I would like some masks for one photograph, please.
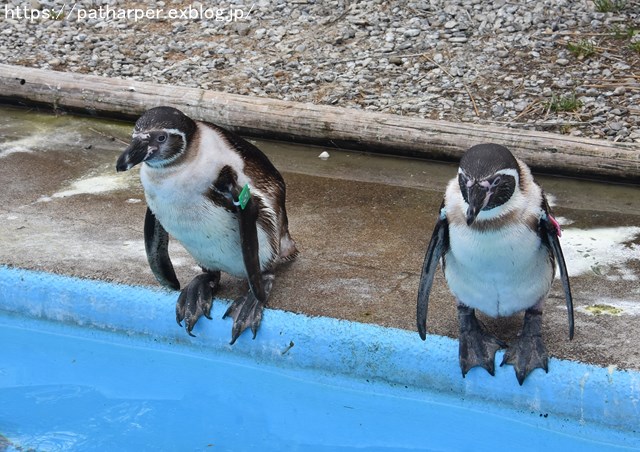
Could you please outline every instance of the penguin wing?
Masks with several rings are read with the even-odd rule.
[[[266,296],[262,280],[259,256],[259,246],[257,228],[257,224],[259,211],[257,202],[252,196],[248,201],[244,208],[238,207],[237,211],[243,258],[251,290],[256,298],[262,303],[266,302]]]
[[[449,224],[444,211],[444,203],[442,204],[440,216],[436,224],[426,253],[422,271],[417,301],[417,326],[420,337],[424,340],[426,339],[426,329],[428,305],[429,298],[434,276],[440,259],[449,247]]]
[[[565,295],[568,316],[569,330],[569,338],[572,339],[574,334],[574,317],[572,295],[566,266],[561,246],[559,241],[560,231],[560,227],[549,211],[549,208],[545,200],[542,207],[544,214],[540,220],[539,232],[543,242],[549,249],[558,265]]]
[[[144,234],[145,248],[148,262],[153,273],[159,283],[164,286],[176,290],[180,289],[180,285],[175,273],[168,251],[169,235],[154,215],[150,208],[147,208],[145,217],[144,230]]]
[[[243,188],[237,182],[237,174],[230,166],[226,166],[221,169],[217,179],[206,195],[216,203],[235,213],[238,219],[238,223],[244,264],[251,290],[257,299],[261,302],[266,302],[266,296],[263,284],[259,255],[259,245],[257,227],[259,212],[258,200],[247,192],[248,197],[244,206],[234,200],[240,198]]]

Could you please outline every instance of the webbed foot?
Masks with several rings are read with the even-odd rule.
[[[459,304],[458,309],[458,314],[460,326],[459,343],[459,358],[460,366],[463,376],[473,367],[480,366],[484,368],[493,376],[495,375],[495,354],[498,350],[506,347],[505,343],[494,336],[484,331],[476,317],[473,309]]]
[[[520,334],[506,351],[501,366],[509,364],[514,366],[518,382],[521,386],[526,378],[535,368],[540,368],[548,372],[548,354],[541,335],[541,320],[542,312],[538,310],[528,309],[525,314],[523,329]]]
[[[273,282],[274,276],[271,274],[263,274],[262,281],[264,286],[265,300],[261,302],[250,290],[243,296],[235,300],[226,311],[223,318],[227,318],[229,316],[233,318],[232,337],[230,344],[233,345],[237,339],[247,328],[251,328],[254,340],[256,336],[262,319],[263,309],[270,292]]]
[[[185,320],[185,329],[190,336],[196,336],[191,332],[197,321],[203,315],[211,320],[210,313],[214,294],[217,289],[220,279],[220,271],[207,271],[207,272],[197,276],[182,290],[176,304],[176,319],[178,324],[182,327],[182,321]]]

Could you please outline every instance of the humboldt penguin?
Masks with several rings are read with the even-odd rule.
[[[544,193],[534,179],[528,166],[504,147],[496,144],[482,144],[471,147],[461,158],[457,176],[448,183],[439,215],[426,254],[422,271],[417,302],[417,326],[421,339],[426,340],[427,308],[434,275],[440,258],[447,283],[458,304],[459,336],[459,360],[463,378],[474,366],[481,366],[494,376],[496,350],[507,348],[501,365],[509,364],[514,366],[517,379],[521,386],[532,369],[541,368],[548,372],[548,356],[542,337],[542,316],[543,304],[553,282],[557,262],[564,289],[569,323],[569,339],[574,335],[573,305],[569,281],[561,247],[559,241],[560,227],[552,216]],[[524,323],[520,333],[510,346],[484,330],[475,313],[476,308],[490,317],[505,317],[524,311]]]
[[[173,107],[157,107],[147,111],[136,121],[131,142],[117,160],[116,171],[127,171],[141,162],[140,177],[147,204],[144,228],[145,249],[151,270],[160,284],[175,290],[180,288],[168,251],[169,235],[180,242],[205,272],[197,276],[181,291],[176,304],[176,320],[181,325],[184,320],[187,333],[193,337],[192,330],[201,315],[209,317],[213,296],[218,288],[221,271],[249,281],[249,292],[233,301],[223,317],[233,317],[231,345],[247,327],[252,330],[254,339],[261,321],[263,309],[272,287],[274,265],[293,259],[299,253],[289,233],[285,202],[285,183],[280,173],[258,148],[231,132],[211,123],[193,120]]]

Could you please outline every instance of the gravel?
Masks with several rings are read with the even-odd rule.
[[[640,142],[640,0],[627,0],[620,12],[597,12],[591,0],[426,0],[394,1],[267,0],[211,3],[162,1],[152,2],[83,1],[74,3],[10,0],[0,10],[0,59],[9,64],[210,89],[232,93],[438,119],[538,130],[623,142]],[[163,8],[163,15],[134,19],[133,7],[143,12]],[[564,98],[574,98],[570,112],[556,106]],[[43,19],[45,10],[56,15],[62,8],[63,12],[55,19]],[[590,45],[592,55],[570,49]],[[176,9],[177,18],[167,18],[168,9]],[[214,8],[220,8],[220,20],[215,20]],[[33,19],[36,10],[41,17]]]

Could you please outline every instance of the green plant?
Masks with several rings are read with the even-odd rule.
[[[610,12],[618,12],[625,8],[626,4],[626,0],[594,0],[594,4],[596,11],[605,13]]]
[[[612,35],[613,33],[613,38],[617,40],[630,39],[639,31],[632,27],[626,28],[616,25],[611,29]]]
[[[553,94],[550,100],[546,104],[546,108],[554,112],[572,112],[577,110],[583,106],[582,102],[576,98],[575,92],[569,95],[559,96]]]
[[[637,53],[640,53],[640,41],[637,41],[630,44],[630,48]]]
[[[594,44],[590,40],[584,39],[576,43],[569,42],[567,45],[567,49],[577,57],[581,59],[589,57],[595,54],[596,52]]]

